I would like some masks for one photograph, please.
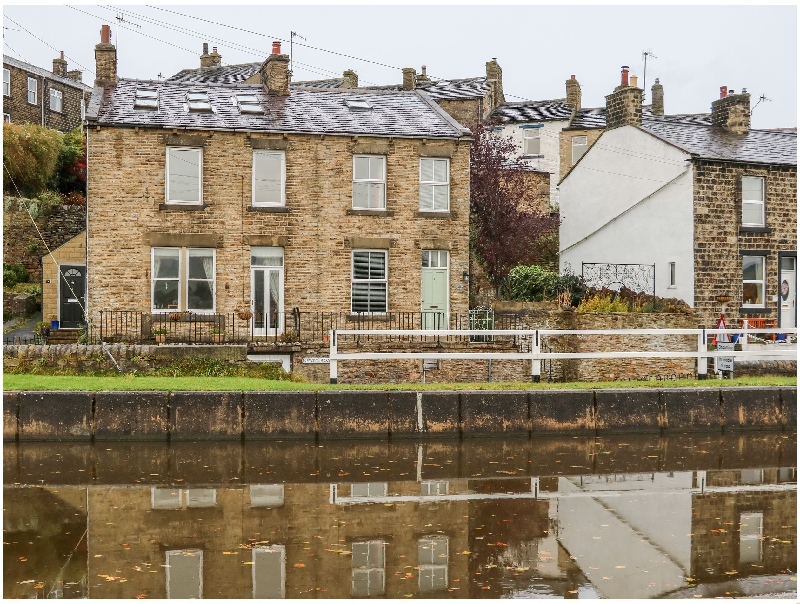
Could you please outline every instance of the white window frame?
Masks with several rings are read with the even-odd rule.
[[[28,76],[27,79],[27,100],[29,104],[37,105],[38,93],[38,79]],[[31,95],[33,95],[33,100],[31,100]],[[33,90],[31,87],[33,83]]]
[[[279,587],[280,598],[285,598],[286,590],[285,586],[286,576],[286,550],[285,545],[273,544],[273,545],[253,547],[251,550],[252,572],[252,591],[254,600],[263,596],[258,595],[256,590],[257,584],[257,561],[259,553],[268,554],[279,554],[279,559],[281,568],[280,589]]]
[[[676,266],[676,262],[669,262],[668,266],[669,274],[669,284],[668,288],[675,288],[677,287],[676,283],[677,279]]]
[[[252,183],[251,202],[253,207],[284,207],[286,202],[286,156],[285,151],[279,150],[262,150],[253,150],[252,165]],[[280,183],[280,198],[279,202],[275,203],[262,202],[256,201],[256,156],[275,156],[280,157],[281,164]]]
[[[272,509],[284,506],[285,498],[285,491],[284,484],[249,484],[250,508],[261,508]]]
[[[198,147],[166,146],[166,160],[165,165],[166,169],[165,178],[165,203],[175,205],[196,205],[203,204],[203,147]],[[170,150],[183,151],[195,151],[199,153],[198,171],[199,187],[199,199],[190,201],[174,199],[170,199],[169,183],[170,175]]]
[[[375,497],[386,497],[388,490],[388,483],[375,481],[376,482],[355,483],[351,483],[351,497],[366,497],[370,498]],[[359,488],[366,486],[366,494],[355,494],[354,491]],[[376,489],[379,493],[373,493]]]
[[[186,247],[164,246],[152,246],[151,251],[151,265],[150,270],[151,292],[151,313],[158,313],[182,312],[186,311],[196,314],[214,314],[216,310],[216,248],[208,247]],[[156,282],[164,280],[176,280],[172,278],[155,278],[155,253],[156,249],[165,249],[178,250],[179,269],[178,274],[178,309],[157,309],[154,305],[154,294]],[[212,279],[189,279],[189,255],[191,250],[212,250]],[[211,283],[212,299],[212,309],[193,309],[188,307],[189,291],[189,281],[205,281]]]
[[[541,142],[543,125],[532,125],[528,126],[521,126],[523,142],[522,145],[523,156],[532,157],[543,157],[541,146]],[[538,153],[532,153],[528,152],[528,141],[531,141],[535,139],[538,143]]]
[[[82,98],[80,102],[80,118],[83,123],[86,119],[86,103],[85,99]]]
[[[352,171],[353,185],[352,208],[355,210],[386,210],[386,197],[387,167],[386,156],[382,155],[358,154],[353,154]],[[364,207],[355,205],[356,201],[356,197],[355,192],[357,184],[380,184],[382,187],[382,200],[383,202],[381,206],[372,207],[368,206]],[[381,179],[373,179],[369,178],[363,179],[356,179],[355,168],[355,163],[357,158],[365,158],[369,159],[370,163],[375,159],[380,159],[382,163],[382,173],[383,175]]]
[[[571,137],[572,149],[572,165],[575,165],[580,158],[585,154],[588,149],[588,135],[576,135]],[[576,148],[584,148],[580,154],[576,159]],[[576,139],[582,139],[584,143],[576,144]]]
[[[450,174],[450,160],[446,158],[420,157],[420,203],[419,210],[426,212],[449,212],[450,208],[449,204],[450,200],[450,184],[449,180]],[[446,168],[446,178],[443,182],[435,180],[435,168],[431,168],[432,180],[423,180],[423,164],[426,162],[431,162],[435,165],[436,162],[445,162]],[[431,194],[432,208],[423,208],[422,203],[422,191],[423,187],[428,187],[432,190]],[[437,207],[437,200],[441,193],[437,197],[437,191],[444,190],[445,195],[444,207]]]
[[[10,114],[6,113],[3,114],[3,119],[4,123],[9,123],[11,122],[10,118]]]
[[[55,112],[62,113],[63,111],[63,92],[56,89],[50,88],[50,110]],[[56,107],[53,106],[55,100],[56,102]]]
[[[746,226],[765,227],[765,178],[761,177],[744,175],[742,178],[742,226]],[[746,199],[744,189],[744,179],[748,178],[760,180],[761,186],[761,199],[759,200]],[[744,216],[745,214],[745,205],[754,206],[760,206],[760,214],[761,218],[759,222],[745,222]]]
[[[3,96],[10,96],[10,70],[4,67],[3,72]]]
[[[739,548],[739,563],[752,564],[759,564],[763,562],[763,540],[764,516],[763,512],[757,511],[748,511],[739,514],[739,537],[740,541]],[[742,561],[742,556],[741,552],[743,543],[754,542],[758,543],[758,557],[753,560],[748,560]],[[749,527],[750,523],[757,523],[758,527],[758,532],[746,531],[743,535],[741,527],[745,521]]]
[[[365,311],[360,314],[374,314],[378,315],[388,313],[389,304],[388,287],[389,276],[388,257],[388,250],[376,249],[353,249],[351,255],[351,313],[360,312],[353,309],[353,285],[356,283],[385,283],[385,306],[384,310],[374,311]],[[384,254],[384,279],[355,279],[355,255],[358,253],[380,253]]]
[[[199,595],[201,599],[203,595],[203,551],[198,549],[184,549],[182,550],[170,550],[166,552],[166,588],[167,598],[171,599],[170,578],[171,580],[170,571],[170,557],[179,555],[182,556],[188,555],[199,558]]]
[[[377,539],[378,540],[362,541],[351,543],[351,595],[358,597],[367,597],[376,596],[385,594],[385,568],[386,564],[385,547],[383,540]],[[355,581],[357,576],[366,576],[367,580],[367,589],[368,593],[364,596],[361,594],[354,594],[355,588]],[[367,564],[363,566],[356,566],[355,548],[359,546],[366,546],[367,560]],[[370,592],[371,582],[374,576],[380,576],[380,589],[375,592]],[[370,556],[371,547],[377,546],[380,553],[377,560],[372,560]]]
[[[418,558],[418,567],[419,571],[418,580],[418,586],[421,591],[436,591],[447,588],[449,584],[449,537],[445,535],[430,535],[418,539],[418,547],[423,546],[427,543],[430,548],[434,542],[444,540],[445,544],[445,554],[444,563],[427,563]],[[444,570],[444,587],[440,588],[436,587],[427,587],[423,585],[423,577],[430,572],[431,580],[431,584],[433,583],[432,578],[435,571],[441,571]]]
[[[422,481],[420,485],[421,489],[421,496],[444,496],[449,494],[449,481],[443,481],[431,480],[429,481]]]
[[[766,256],[760,255],[742,255],[742,283],[743,287],[742,298],[742,307],[747,308],[762,308],[766,307]],[[753,280],[745,280],[743,275],[744,271],[744,264],[746,259],[758,259],[761,263],[762,278]],[[746,303],[744,299],[744,286],[748,284],[761,284],[761,296],[762,300],[761,303]]]

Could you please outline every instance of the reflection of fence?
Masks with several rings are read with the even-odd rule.
[[[796,350],[775,348],[760,351],[708,351],[708,336],[721,333],[734,334],[741,332],[736,329],[662,329],[546,330],[510,330],[506,329],[437,331],[433,330],[332,330],[330,336],[330,383],[338,383],[338,361],[343,360],[437,359],[480,360],[531,360],[531,381],[540,382],[542,361],[573,359],[633,359],[637,358],[696,359],[698,379],[704,379],[707,374],[707,359],[719,357],[767,357],[789,360],[796,359]],[[531,340],[530,350],[520,350],[513,352],[490,351],[486,352],[433,352],[429,350],[421,350],[410,352],[339,352],[338,347],[341,340],[349,339],[372,338],[376,341],[390,341],[394,338],[429,338],[440,339],[461,338],[465,336],[498,337],[513,337],[515,343],[527,338]],[[697,340],[696,350],[669,350],[666,344],[660,343],[657,350],[556,352],[543,352],[542,340],[547,337],[570,336],[622,336],[695,336]],[[767,333],[797,334],[797,328],[783,328],[760,331]]]
[[[586,285],[595,289],[608,288],[613,289],[612,286],[618,285],[638,293],[647,293],[656,296],[655,265],[641,264],[593,263],[582,263],[581,275]]]

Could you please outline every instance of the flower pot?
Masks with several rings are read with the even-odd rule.
[[[59,324],[60,324],[59,320],[51,320],[51,329],[54,330],[58,330],[59,328]]]
[[[161,344],[166,342],[166,334],[155,334],[156,343]]]
[[[174,322],[180,321],[183,317],[183,313],[181,312],[173,312],[168,315],[170,320]]]
[[[252,314],[253,313],[248,310],[240,310],[242,311],[237,311],[237,317],[241,320],[249,320],[252,318]]]
[[[216,334],[212,334],[212,339],[214,343],[220,343],[224,342],[225,337],[225,333],[214,333]]]

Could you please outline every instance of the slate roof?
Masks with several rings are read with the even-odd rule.
[[[62,84],[70,87],[79,89],[85,92],[92,92],[92,87],[72,79],[56,75],[52,72],[47,70],[16,59],[10,56],[3,54],[3,64],[7,64]]]
[[[492,112],[491,117],[497,117],[502,123],[533,122],[560,120],[569,120],[573,109],[566,103],[566,99],[555,99],[553,100],[529,101],[509,103],[505,103],[499,106]]]
[[[259,84],[227,85],[121,79],[116,86],[95,89],[87,111],[87,120],[99,125],[181,128],[205,130],[240,130],[325,134],[355,134],[406,137],[455,138],[472,135],[446,113],[421,91],[390,93],[352,89],[327,90],[298,88],[286,96],[267,95]],[[158,93],[158,110],[134,109],[135,94],[138,88],[156,89]],[[254,94],[264,109],[264,114],[241,114],[235,102],[235,93]],[[186,107],[186,92],[206,92],[214,112],[189,112]],[[344,102],[348,99],[364,100],[372,105],[372,109],[351,109]]]
[[[643,119],[642,129],[665,141],[674,145],[700,158],[727,161],[779,165],[797,165],[797,132],[786,132],[771,130],[750,130],[747,134],[739,135],[727,131],[720,127],[679,122],[673,122],[655,119]]]
[[[604,129],[606,126],[606,107],[600,107],[598,108],[584,108],[580,110],[570,124],[569,129]],[[664,122],[670,122],[701,125],[711,125],[711,113],[697,114],[684,114],[664,115],[658,116],[653,114],[650,105],[644,105],[642,113],[643,119],[651,119]]]
[[[193,69],[185,69],[166,79],[167,82],[202,83],[225,84],[233,84],[244,81],[258,72],[263,62],[209,67],[204,67]]]
[[[290,88],[306,87],[313,88],[332,89],[341,88],[345,83],[345,78],[331,78],[329,79],[307,81],[290,82]]]

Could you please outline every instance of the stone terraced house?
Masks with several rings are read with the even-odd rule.
[[[65,132],[70,131],[82,123],[85,110],[92,88],[82,83],[82,72],[78,70],[67,70],[67,63],[62,52],[60,57],[53,60],[53,72],[16,59],[7,55],[3,55],[3,122],[22,123],[35,123]]]
[[[795,327],[797,299],[797,129],[758,130],[750,128],[750,94],[731,94],[722,86],[720,99],[713,101],[710,116],[655,116],[642,110],[642,90],[623,73],[623,81],[607,99],[605,130],[560,182],[560,262],[562,270],[568,263],[577,273],[584,264],[649,267],[649,285],[659,297],[680,298],[694,308],[706,326],[715,326],[724,305],[729,326],[743,319],[766,319],[781,327]]]
[[[103,40],[96,48],[98,78],[88,111],[88,314],[95,320],[100,310],[131,310],[162,315],[176,312],[229,313],[246,306],[252,313],[253,334],[283,331],[284,315],[293,309],[379,316],[392,312],[425,312],[445,318],[468,309],[468,288],[464,276],[468,270],[469,170],[470,133],[421,90],[401,91],[289,87],[288,56],[280,53],[280,43],[254,73],[213,81],[209,78],[174,77],[164,81],[141,81],[116,77],[116,52],[104,28]]]

